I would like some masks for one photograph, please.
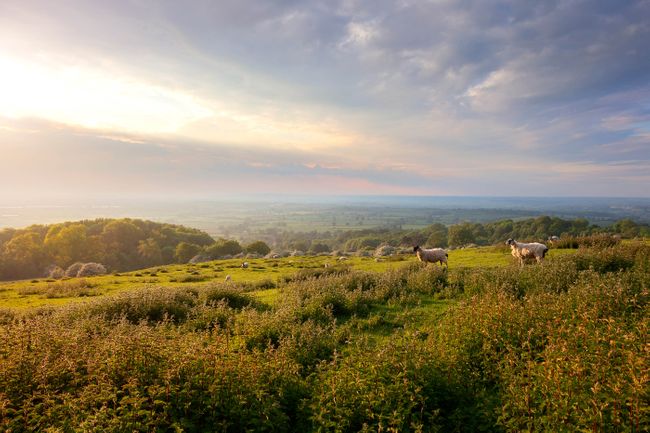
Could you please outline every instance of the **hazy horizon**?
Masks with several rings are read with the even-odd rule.
[[[345,229],[355,229],[406,224],[422,227],[437,222],[451,224],[464,221],[487,222],[503,219],[519,219],[547,215],[568,219],[583,218],[600,225],[607,225],[627,217],[641,223],[650,223],[650,198],[548,197],[484,197],[360,196],[310,196],[267,195],[263,197],[240,196],[235,199],[166,199],[134,199],[45,201],[41,202],[3,202],[0,206],[0,228],[21,228],[34,224],[47,224],[99,218],[136,218],[166,223],[179,224],[203,230],[215,236],[230,236],[239,231],[243,222],[252,229],[259,230],[270,227],[293,231],[329,230],[329,222],[339,217],[339,221],[357,222],[360,217],[367,222],[362,226],[341,227]]]
[[[650,2],[641,0],[613,2],[548,0],[531,3],[501,0],[380,1],[352,0],[265,1],[201,0],[187,4],[170,1],[85,1],[5,0],[0,5],[0,201],[78,198],[186,197],[190,199],[241,194],[447,196],[545,196],[650,197]]]

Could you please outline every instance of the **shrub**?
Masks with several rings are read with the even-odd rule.
[[[331,365],[324,366],[320,370],[314,393],[308,403],[314,431],[443,431],[439,416],[439,410],[443,399],[453,397],[435,364],[420,344],[412,340],[402,341],[392,340],[381,348],[374,349],[358,346],[350,356],[335,358]]]
[[[80,307],[77,313],[103,317],[108,320],[116,320],[125,319],[132,323],[138,323],[144,321],[151,323],[155,323],[167,320],[174,322],[182,322],[186,320],[192,308],[197,304],[198,294],[195,290],[185,289],[156,288],[154,287],[126,292],[113,296],[100,299],[86,307]]]
[[[83,263],[79,262],[76,262],[68,267],[65,272],[65,276],[68,277],[76,277],[79,271],[83,266]]]
[[[102,264],[96,263],[85,263],[79,270],[77,274],[78,277],[84,277],[88,276],[103,275],[107,273],[106,268]]]
[[[50,265],[46,270],[44,275],[46,278],[53,279],[59,279],[64,277],[65,275],[65,271],[60,267],[56,265]]]
[[[207,288],[205,294],[205,299],[208,304],[214,304],[219,302],[223,302],[231,308],[240,309],[249,306],[254,306],[260,308],[264,308],[263,304],[257,301],[252,297],[246,294],[241,290],[234,287],[230,287],[223,285],[214,285]]]
[[[255,241],[245,247],[245,251],[249,253],[252,253],[257,254],[261,256],[264,256],[270,253],[271,249],[270,248],[265,242],[261,241]]]

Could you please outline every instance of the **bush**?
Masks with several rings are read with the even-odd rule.
[[[59,279],[64,277],[65,275],[65,271],[60,267],[56,265],[50,265],[46,270],[44,275],[46,278],[53,279]]]
[[[562,236],[558,241],[549,242],[549,247],[554,248],[572,249],[581,248],[603,248],[612,247],[620,244],[620,238],[605,234],[595,234],[597,235],[579,237],[571,236]]]
[[[264,256],[270,253],[271,249],[270,248],[265,242],[261,241],[257,241],[250,244],[245,247],[245,251],[248,253],[252,253],[257,254],[260,256]]]
[[[174,322],[184,322],[189,315],[192,308],[197,304],[198,294],[195,290],[187,289],[174,289],[158,287],[160,288],[150,288],[121,293],[117,295],[100,299],[86,307],[79,307],[78,314],[87,313],[93,316],[99,316],[107,320],[119,320],[123,319],[135,324],[143,321],[151,323],[156,323],[166,320]]]
[[[263,304],[257,301],[252,297],[244,293],[236,288],[223,285],[214,285],[207,288],[205,295],[205,299],[208,304],[214,304],[219,302],[223,302],[231,308],[238,309],[250,306],[254,306],[260,308],[264,308]]]
[[[79,271],[83,266],[84,264],[80,262],[76,262],[68,267],[65,272],[65,276],[68,277],[76,277]]]
[[[99,275],[103,275],[107,273],[106,269],[103,264],[95,263],[85,263],[79,270],[77,274],[78,277],[94,276]]]
[[[321,369],[312,398],[308,401],[314,431],[443,431],[439,413],[442,400],[453,397],[435,364],[419,343],[408,341],[391,341],[380,349],[356,347],[354,352],[348,356],[335,358],[331,365]]]

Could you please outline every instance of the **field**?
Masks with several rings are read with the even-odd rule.
[[[162,266],[125,273],[100,276],[59,280],[38,279],[9,282],[0,282],[0,307],[31,307],[64,304],[70,302],[87,300],[91,297],[106,295],[148,286],[167,287],[186,287],[199,286],[224,280],[229,274],[234,282],[250,284],[252,288],[257,284],[278,286],[285,279],[302,269],[323,269],[326,264],[333,266],[338,264],[361,271],[383,272],[418,260],[414,255],[409,254],[388,258],[382,258],[377,261],[371,257],[347,257],[343,262],[332,256],[304,256],[275,259],[246,259],[250,266],[246,269],[241,269],[242,259],[221,260],[193,265],[178,265]],[[449,262],[450,269],[482,267],[505,266],[512,263],[513,259],[506,248],[480,247],[454,250],[450,251]],[[551,249],[548,257],[553,257],[575,253],[574,249]],[[269,299],[269,291],[265,290],[259,295]]]
[[[502,432],[646,431],[650,427],[648,397],[650,355],[647,337],[649,321],[650,245],[632,242],[612,247],[552,250],[544,265],[515,266],[506,248],[486,247],[450,251],[450,271],[417,263],[411,254],[380,260],[353,256],[341,262],[330,256],[248,260],[249,269],[240,269],[241,260],[216,261],[195,265],[172,265],[116,275],[58,281],[32,280],[3,283],[0,287],[0,431],[37,431],[187,431],[320,431]]]

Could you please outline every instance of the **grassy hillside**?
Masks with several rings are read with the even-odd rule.
[[[123,274],[62,281],[81,288],[47,287],[59,283],[40,280],[5,283],[1,288],[5,307],[0,314],[0,431],[187,431],[412,431],[503,432],[648,431],[650,362],[647,337],[649,329],[650,246],[639,242],[607,247],[555,250],[542,266],[515,267],[505,248],[482,248],[451,251],[449,272],[416,263],[411,255],[380,263],[368,258],[350,258],[345,264],[323,267],[332,257],[298,257],[274,260],[251,260],[249,269],[236,268],[241,261],[219,261],[193,266],[170,266]],[[78,296],[84,284],[94,296]],[[76,296],[56,297],[57,290]],[[233,282],[222,281],[228,273]]]
[[[279,286],[298,271],[324,269],[326,265],[363,271],[382,272],[402,266],[407,263],[418,261],[414,255],[410,254],[376,260],[370,257],[346,257],[346,261],[339,261],[337,257],[323,256],[304,256],[275,259],[245,259],[219,260],[198,264],[160,266],[131,272],[115,273],[108,275],[56,280],[46,278],[8,282],[0,282],[0,307],[32,307],[46,305],[57,305],[75,301],[84,301],[91,297],[100,296],[148,286],[169,287],[197,287],[214,282],[222,282],[228,274],[235,283],[247,284],[249,289],[254,289],[258,285],[261,289]],[[449,269],[481,267],[504,266],[511,264],[513,260],[507,248],[486,247],[453,250],[449,252]],[[571,249],[552,249],[549,253],[549,258],[577,252]],[[248,269],[240,268],[244,260],[250,264]],[[263,292],[267,298],[269,292]]]

